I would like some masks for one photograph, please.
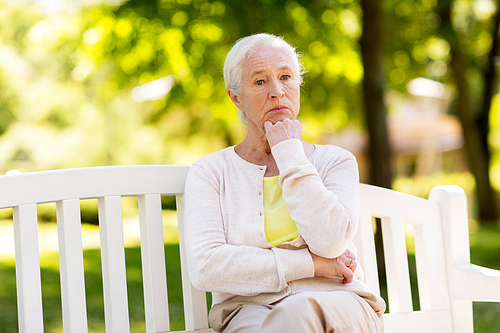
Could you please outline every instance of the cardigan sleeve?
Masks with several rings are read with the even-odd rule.
[[[333,155],[320,157],[329,160],[321,174],[306,156],[301,140],[294,139],[281,142],[271,149],[280,171],[280,185],[282,186],[284,199],[296,224],[300,234],[309,247],[310,251],[322,257],[333,258],[340,256],[351,244],[358,226],[359,198],[359,182],[357,164],[353,155],[345,150],[332,147],[325,150]]]
[[[196,164],[191,167],[186,183],[184,225],[186,250],[188,269],[191,281],[196,288],[207,291],[228,293],[244,296],[250,296],[265,293],[279,292],[287,287],[287,283],[293,280],[314,276],[314,270],[308,249],[292,250],[228,244],[225,237],[223,218],[220,201],[221,192],[219,175],[215,175],[212,170],[208,170]]]

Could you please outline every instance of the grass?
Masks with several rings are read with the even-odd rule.
[[[60,294],[59,268],[57,251],[45,250],[41,252],[41,271],[45,329],[46,333],[57,333],[62,332],[62,320]],[[84,258],[89,333],[104,332],[104,307],[103,303],[100,253],[99,249],[90,249],[84,250]],[[136,245],[126,247],[125,252],[127,267],[129,308],[131,332],[145,332],[140,248]],[[16,303],[14,259],[10,256],[1,256],[0,261],[0,333],[7,333],[18,332]],[[165,249],[167,265],[167,282],[170,306],[170,318],[172,330],[179,330],[184,328],[179,252],[178,244],[168,241],[165,245]],[[500,269],[500,229],[495,226],[473,228],[470,237],[472,262],[481,265],[493,268]],[[500,325],[500,303],[474,303],[474,328],[476,333],[498,332]],[[414,272],[414,259],[410,253],[409,258],[411,271]],[[169,240],[176,239],[175,230],[170,230]],[[416,298],[414,306],[418,309],[418,299]],[[414,283],[414,294],[416,294],[416,283]]]
[[[41,255],[42,268],[41,273],[45,332],[50,333],[62,332],[62,321],[59,272],[57,266],[58,257],[56,252],[46,252]],[[98,249],[84,250],[84,260],[89,332],[104,332],[104,306],[103,297],[100,253]],[[141,261],[141,253],[139,247],[132,247],[125,250],[127,270],[127,281],[131,332],[145,332]],[[180,273],[179,249],[177,244],[166,244],[165,249],[167,265],[167,281],[171,320],[171,328],[176,330],[183,329],[184,325],[181,278]],[[0,288],[0,333],[17,332],[17,319],[15,285],[15,271],[13,262],[2,260],[0,264],[0,278],[2,282]]]
[[[500,270],[500,228],[494,225],[473,229],[470,235],[471,255],[471,262],[475,264]],[[500,331],[500,302],[475,302],[473,307],[474,315],[474,326],[475,332],[491,333]]]

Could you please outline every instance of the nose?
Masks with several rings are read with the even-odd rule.
[[[284,96],[284,91],[282,83],[275,79],[276,80],[272,80],[271,84],[269,86],[269,98],[273,99],[280,98]]]

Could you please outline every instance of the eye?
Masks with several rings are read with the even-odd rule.
[[[259,86],[264,84],[264,80],[258,80],[254,83],[257,85],[259,85]]]
[[[287,74],[283,75],[282,75],[281,79],[283,80],[287,80],[291,78],[291,76]]]

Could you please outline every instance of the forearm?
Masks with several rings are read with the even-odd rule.
[[[301,141],[296,140],[288,140],[273,147],[273,154],[280,170],[280,183],[283,189],[283,196],[286,203],[301,235],[304,239],[312,252],[322,257],[331,258],[337,257],[343,253],[351,243],[357,228],[358,211],[359,207],[357,166],[354,158],[343,158],[336,162],[320,176],[314,165],[308,160],[303,150]]]
[[[278,292],[286,288],[288,282],[298,279],[314,276],[314,269],[312,265],[312,260],[307,249],[297,250],[281,250],[289,253],[277,253],[276,249],[266,249],[244,246],[234,246],[226,244],[216,248],[209,252],[197,251],[189,255],[192,260],[188,260],[190,277],[193,285],[199,289],[214,292],[221,292],[247,296],[263,293],[269,293]]]
[[[189,273],[194,286],[203,290],[229,293],[241,295],[253,295],[261,293],[277,292],[284,289],[289,281],[313,276],[314,272],[312,260],[307,250],[286,250],[261,246],[249,246],[252,244],[229,244],[226,238],[218,190],[218,185],[209,179],[199,170],[193,170],[188,177],[185,199],[185,217],[184,221],[186,249]]]

